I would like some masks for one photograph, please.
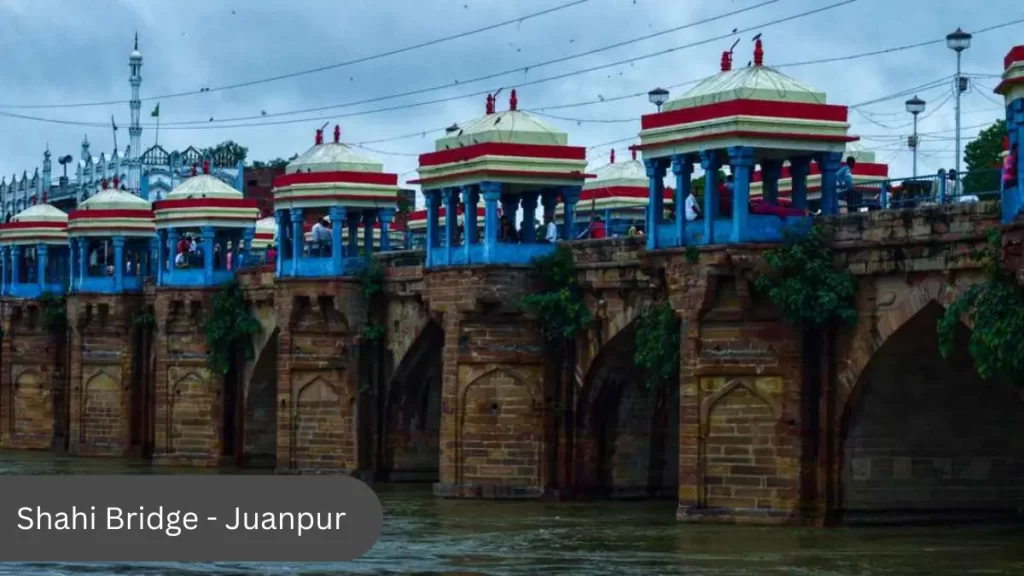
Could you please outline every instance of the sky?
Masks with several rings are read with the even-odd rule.
[[[623,159],[638,133],[640,115],[655,111],[645,91],[667,86],[675,97],[689,88],[680,85],[718,73],[721,52],[738,39],[734,64],[742,67],[752,57],[754,33],[762,33],[766,64],[827,94],[829,103],[850,105],[851,133],[898,177],[911,176],[911,154],[905,144],[913,123],[903,104],[914,88],[949,80],[917,92],[929,105],[919,119],[919,172],[953,168],[955,123],[952,84],[957,58],[944,42],[866,57],[794,66],[788,64],[850,56],[940,39],[958,27],[972,32],[1024,17],[1024,8],[1013,0],[857,0],[804,17],[792,17],[842,0],[759,0],[103,0],[0,0],[0,149],[0,176],[33,172],[48,145],[55,158],[70,153],[77,159],[85,135],[94,155],[113,151],[112,114],[120,147],[127,145],[130,95],[128,60],[136,31],[142,55],[142,148],[158,142],[168,150],[210,146],[229,139],[248,147],[250,161],[301,154],[313,144],[315,130],[326,122],[341,125],[342,141],[355,144],[405,181],[416,178],[417,155],[432,150],[444,127],[483,115],[485,95],[463,96],[501,89],[497,109],[507,109],[510,88],[517,88],[519,106],[569,134],[570,144],[590,147],[591,169],[606,163],[611,148]],[[962,96],[963,144],[1003,114],[1001,97],[993,94],[1006,52],[1023,36],[1024,22],[977,35],[963,57],[963,72],[972,74],[970,91]],[[508,21],[512,24],[388,56],[374,56]],[[254,81],[359,59],[363,62],[269,82]],[[159,135],[149,113],[160,102]],[[573,2],[577,4],[536,17],[517,19]],[[699,24],[638,41],[633,40],[703,21]],[[568,57],[617,44],[624,45],[575,58]],[[538,82],[595,67],[601,69]],[[181,98],[167,96],[210,88]],[[512,71],[481,82],[472,79]],[[414,90],[421,94],[387,98]],[[222,91],[220,86],[251,84]]]

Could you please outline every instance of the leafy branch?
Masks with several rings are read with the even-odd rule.
[[[208,362],[211,369],[224,375],[229,371],[232,359],[240,352],[248,362],[255,357],[253,338],[260,333],[261,327],[259,322],[252,314],[245,302],[242,289],[236,280],[231,280],[222,286],[213,297],[211,311],[205,322],[208,352]]]
[[[836,268],[833,263],[832,251],[827,245],[820,229],[814,226],[804,237],[792,237],[782,246],[766,251],[763,256],[773,273],[756,276],[753,283],[757,290],[766,294],[787,322],[808,328],[819,327],[836,320],[855,323],[857,315],[855,299],[856,281],[852,274],[847,271]]]
[[[363,338],[374,343],[381,340],[386,336],[386,327],[374,322],[372,312],[383,294],[384,287],[384,274],[383,269],[378,261],[367,255],[365,265],[361,271],[359,277],[362,288],[363,298],[366,308],[366,323],[361,332]]]
[[[42,313],[42,325],[44,329],[53,334],[59,335],[65,331],[67,327],[67,314],[66,297],[49,293],[43,293],[40,298],[39,302]]]
[[[657,305],[647,308],[638,316],[635,338],[634,364],[645,369],[647,376],[646,385],[650,388],[671,383],[679,365],[680,357],[680,322],[668,301]]]
[[[576,281],[575,269],[572,252],[564,247],[559,247],[549,255],[533,259],[534,274],[541,291],[525,296],[522,301],[523,306],[534,313],[539,317],[545,337],[550,341],[562,339],[567,340],[574,338],[579,331],[586,328],[592,320],[592,316],[583,303],[583,299]]]
[[[999,230],[993,230],[989,235],[986,248],[976,252],[975,257],[983,261],[986,281],[972,286],[947,309],[937,325],[940,353],[946,358],[951,353],[962,318],[966,316],[973,327],[968,345],[977,373],[986,380],[997,380],[1012,386],[1024,386],[1024,290],[1011,272],[1004,268],[1002,258],[1002,237]]]

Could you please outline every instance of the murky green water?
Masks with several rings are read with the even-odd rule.
[[[0,575],[23,576],[91,575],[184,576],[329,576],[347,574],[372,575],[597,575],[648,576],[676,574],[700,576],[780,575],[867,576],[1024,575],[1024,530],[1003,527],[977,528],[838,529],[832,530],[687,526],[676,524],[672,502],[622,503],[564,503],[457,501],[435,500],[427,487],[377,486],[386,516],[383,536],[373,550],[358,562],[328,565],[151,564],[147,565],[0,565]],[[0,454],[0,474],[28,474],[153,473],[147,466],[105,461],[68,459],[42,455]]]

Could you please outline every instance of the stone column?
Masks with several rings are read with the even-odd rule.
[[[816,158],[820,168],[821,176],[821,205],[822,214],[827,215],[835,215],[839,213],[839,207],[837,193],[837,173],[841,164],[842,156],[842,152],[830,152],[821,154]]]
[[[807,210],[807,176],[809,175],[811,158],[808,156],[799,156],[790,159],[790,172],[792,183],[792,203],[795,208],[803,210]]]
[[[287,224],[286,212],[283,210],[275,210],[276,240],[276,249],[275,272],[276,276],[281,277],[285,274],[284,268],[282,263],[285,253],[285,235]]]
[[[753,148],[745,146],[735,146],[728,149],[730,164],[734,177],[734,185],[732,197],[733,211],[730,241],[736,243],[745,241],[748,236],[747,226],[749,211],[749,188],[754,161],[753,156]]]
[[[678,245],[687,245],[686,218],[685,208],[687,198],[691,192],[691,180],[693,169],[693,162],[687,155],[675,154],[672,160],[672,170],[676,180],[674,197],[675,229]]]
[[[457,189],[449,188],[444,188],[441,192],[442,194],[446,213],[445,232],[445,246],[450,250],[454,242],[456,236],[457,220],[457,206],[458,200]]]
[[[124,285],[124,258],[125,236],[114,236],[112,240],[114,248],[114,285],[115,291],[119,293],[123,291]]]
[[[464,207],[464,242],[466,247],[467,263],[469,255],[470,245],[478,242],[477,233],[477,205],[479,201],[479,194],[474,185],[464,185],[461,189],[462,200]]]
[[[437,190],[427,190],[424,194],[427,212],[426,241],[426,266],[430,266],[432,262],[432,250],[438,247],[439,210],[440,204],[440,192]]]
[[[343,228],[345,224],[347,216],[347,211],[345,206],[331,206],[329,209],[329,214],[332,226],[331,230],[332,246],[331,251],[333,274],[338,275],[343,274]]]
[[[156,236],[150,239],[150,260],[144,277],[158,276],[161,275],[162,268],[160,265],[160,244],[159,231]]]
[[[11,260],[12,268],[11,281],[12,285],[20,284],[20,267],[22,255],[22,247],[18,245],[13,245],[11,248]]]
[[[539,192],[535,191],[522,192],[521,199],[523,210],[523,219],[521,225],[521,239],[523,243],[532,243],[536,242],[536,228],[535,223]]]
[[[574,218],[575,214],[575,209],[581,194],[581,187],[577,186],[566,186],[561,189],[561,195],[563,203],[563,230],[562,234],[565,240],[569,241],[574,240],[576,236],[574,232],[575,224]]]
[[[69,238],[69,291],[74,292],[80,288],[76,280],[75,269],[75,264],[77,257],[78,246],[81,240],[77,238]]]
[[[201,231],[203,242],[204,276],[204,285],[213,285],[214,263],[214,254],[215,228],[211,226],[202,226]]]
[[[649,180],[648,187],[649,198],[647,214],[647,249],[656,249],[658,245],[657,238],[657,228],[664,216],[664,177],[666,173],[666,164],[665,159],[660,158],[644,159],[647,176]]]
[[[248,268],[252,266],[252,244],[255,234],[255,227],[243,229],[242,244],[240,254],[243,267]]]
[[[781,177],[783,164],[783,160],[765,160],[761,162],[762,186],[762,201],[770,205],[777,205],[779,193],[779,181]]]
[[[304,238],[304,210],[300,208],[292,208],[290,211],[290,216],[292,228],[291,250],[292,254],[291,273],[292,276],[298,276],[299,272],[299,262],[302,255],[302,250]]]
[[[46,285],[46,275],[48,255],[48,246],[45,244],[37,244],[36,249],[37,279],[37,283],[41,291],[45,291]]]
[[[485,208],[484,256],[485,262],[490,262],[494,256],[498,232],[498,218],[497,214],[498,210],[497,205],[501,195],[501,183],[491,181],[480,183],[480,188],[484,198]]]
[[[714,240],[714,222],[719,217],[718,180],[718,170],[722,167],[716,151],[702,151],[700,155],[702,168],[704,172],[704,225],[703,244],[712,244]]]
[[[373,254],[373,227],[377,218],[377,209],[368,209],[363,212],[363,239],[364,249],[367,257]]]
[[[379,210],[379,219],[381,224],[380,233],[380,252],[386,252],[391,250],[390,239],[389,235],[390,231],[390,225],[393,219],[394,214],[394,210],[390,208],[385,208]]]
[[[5,246],[0,246],[0,295],[6,295],[7,293],[8,281],[7,283],[8,275],[8,248]]]

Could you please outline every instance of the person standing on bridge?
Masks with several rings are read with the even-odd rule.
[[[856,162],[854,156],[848,156],[846,162],[836,173],[837,183],[837,191],[838,199],[846,201],[849,210],[855,210],[853,194],[854,190],[853,172]]]

